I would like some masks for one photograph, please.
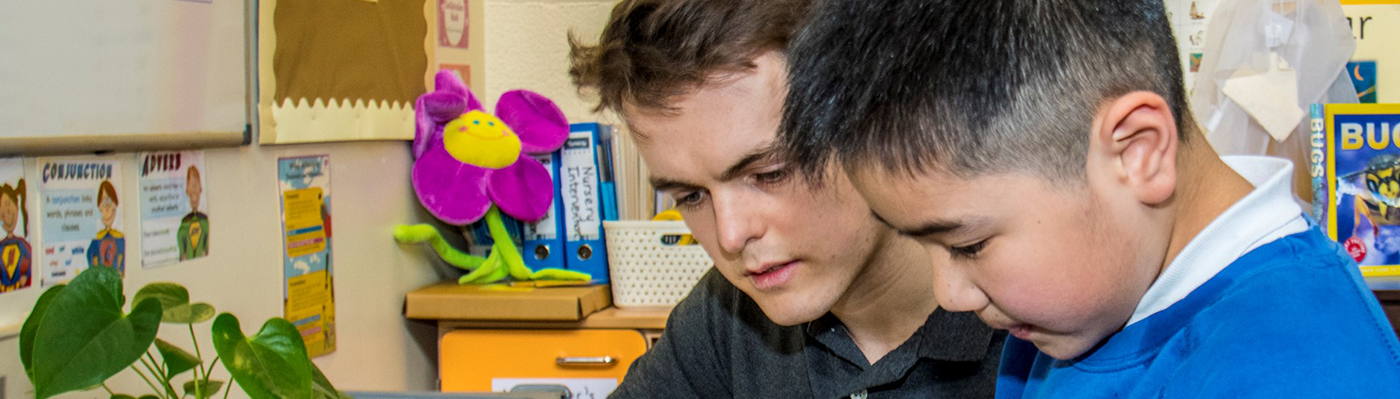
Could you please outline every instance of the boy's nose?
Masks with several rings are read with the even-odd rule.
[[[951,312],[977,311],[986,307],[989,301],[983,292],[956,266],[947,264],[947,260],[941,261],[935,260],[933,265],[935,286],[934,291],[939,306]]]

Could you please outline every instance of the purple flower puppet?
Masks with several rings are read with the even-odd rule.
[[[519,90],[504,93],[497,102],[496,115],[487,114],[477,99],[455,74],[445,70],[436,75],[436,90],[419,97],[416,104],[416,134],[413,149],[416,160],[412,169],[412,183],[419,200],[428,211],[445,222],[456,225],[469,224],[485,218],[494,241],[492,253],[485,259],[461,253],[447,245],[431,225],[401,226],[395,233],[400,242],[431,242],[440,255],[452,265],[473,271],[461,279],[461,283],[490,283],[509,275],[518,280],[541,279],[589,280],[588,274],[552,269],[532,272],[526,267],[500,217],[501,212],[524,221],[536,221],[545,216],[553,200],[552,179],[547,169],[529,154],[547,154],[561,147],[568,134],[568,123],[562,112],[551,100],[534,92]]]

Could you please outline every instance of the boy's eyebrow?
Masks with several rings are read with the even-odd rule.
[[[966,229],[971,226],[985,224],[985,220],[981,218],[973,218],[962,220],[944,220],[938,219],[922,222],[911,228],[901,228],[890,223],[877,214],[872,210],[874,217],[882,223],[896,230],[899,234],[911,237],[922,237],[934,235],[951,233]]]
[[[777,144],[770,143],[756,148],[750,151],[726,169],[719,177],[719,181],[730,181],[736,177],[752,164],[758,161],[774,157],[778,152]]]

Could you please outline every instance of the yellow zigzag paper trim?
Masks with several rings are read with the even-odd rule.
[[[364,140],[411,140],[414,136],[414,111],[411,104],[397,102],[356,99],[331,99],[328,104],[322,99],[318,98],[308,103],[306,97],[294,102],[289,98],[271,108],[276,125],[277,143]]]

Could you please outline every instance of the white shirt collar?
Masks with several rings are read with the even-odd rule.
[[[1221,159],[1229,166],[1255,186],[1254,190],[1206,226],[1174,259],[1143,296],[1128,323],[1133,324],[1169,307],[1184,298],[1241,256],[1258,247],[1286,236],[1308,230],[1308,224],[1291,191],[1292,163],[1284,159],[1258,156],[1226,156]]]

